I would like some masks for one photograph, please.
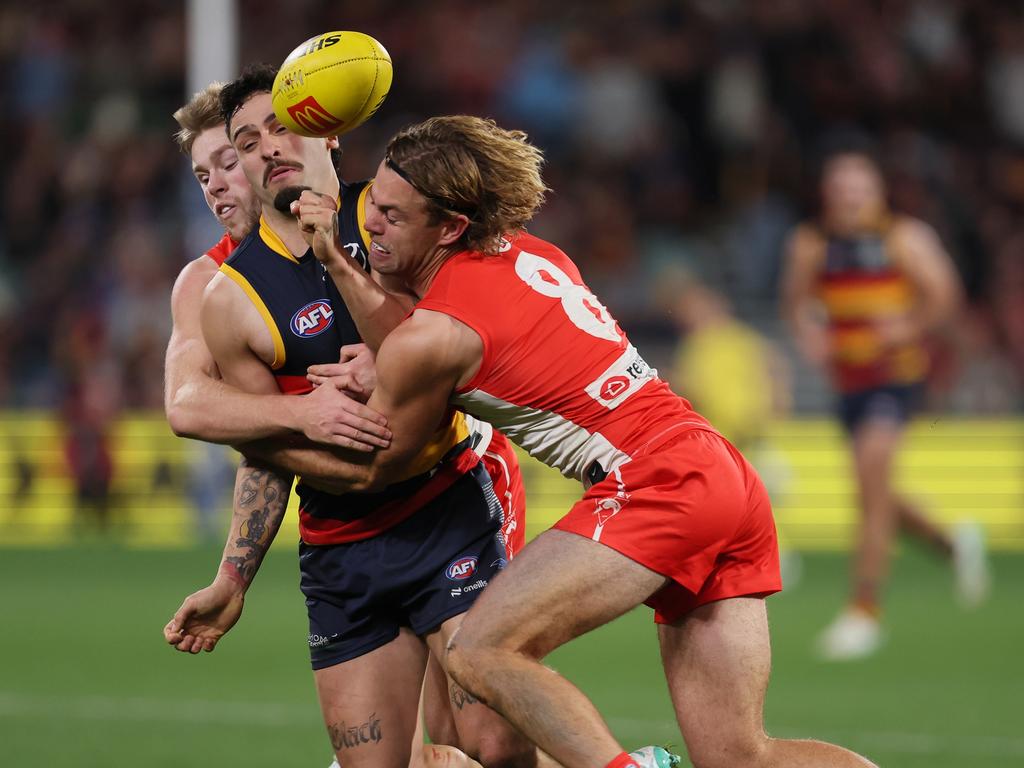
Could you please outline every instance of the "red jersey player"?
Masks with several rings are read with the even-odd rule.
[[[732,446],[659,379],[582,280],[574,264],[556,247],[521,231],[542,201],[541,155],[522,135],[473,116],[429,119],[394,136],[376,176],[367,228],[372,236],[370,259],[375,271],[402,279],[421,299],[408,319],[383,341],[377,358],[378,386],[368,405],[388,417],[394,441],[367,466],[366,486],[373,487],[404,466],[421,446],[450,400],[492,423],[536,457],[588,486],[583,498],[552,529],[535,538],[485,592],[448,643],[447,670],[462,686],[501,713],[566,768],[637,766],[637,757],[625,754],[592,705],[577,689],[538,661],[555,648],[646,601],[656,612],[666,677],[691,759],[696,766],[872,765],[856,754],[822,741],[770,739],[763,729],[763,702],[771,663],[764,597],[780,589],[776,535],[768,497],[754,470]],[[366,285],[335,241],[329,201],[308,192],[293,207],[314,250],[343,291]]]

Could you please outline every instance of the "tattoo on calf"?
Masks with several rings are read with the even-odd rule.
[[[334,750],[338,751],[342,749],[359,747],[364,744],[378,743],[383,739],[381,720],[372,712],[367,721],[358,726],[348,726],[343,720],[339,723],[328,724],[327,728]]]
[[[450,689],[451,701],[460,711],[467,705],[478,703],[479,700],[453,682]]]

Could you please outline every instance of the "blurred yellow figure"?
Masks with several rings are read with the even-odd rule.
[[[677,350],[670,380],[676,391],[686,397],[744,454],[756,455],[771,420],[788,413],[790,406],[789,372],[782,356],[767,338],[735,317],[727,300],[709,288],[693,280],[687,280],[676,300],[676,316],[685,335]]]

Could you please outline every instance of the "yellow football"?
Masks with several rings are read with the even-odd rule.
[[[363,33],[350,31],[335,31],[313,37],[296,47],[284,61],[275,79],[271,96],[276,118],[291,131],[307,137],[324,137],[340,135],[360,125],[378,109],[389,91],[393,74],[391,58],[386,50],[377,40]]]

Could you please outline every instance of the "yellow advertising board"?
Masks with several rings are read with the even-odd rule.
[[[119,421],[109,437],[112,477],[106,508],[109,532],[131,547],[188,547],[204,534],[221,538],[230,515],[231,450],[175,438],[159,414],[134,414]],[[897,486],[949,525],[968,518],[983,524],[993,549],[1024,550],[1024,420],[969,420],[941,419],[917,422],[910,429],[897,471]],[[96,503],[87,493],[79,494],[69,468],[66,436],[60,421],[50,413],[0,412],[0,546],[65,546],[81,538],[106,534],[98,531]],[[841,549],[848,546],[856,523],[855,494],[848,455],[840,429],[830,419],[789,420],[776,425],[763,449],[751,456],[769,487],[784,544],[795,549]],[[579,496],[579,485],[526,457],[521,457],[528,496],[528,535],[548,527]],[[291,546],[297,540],[294,498],[279,543]]]

